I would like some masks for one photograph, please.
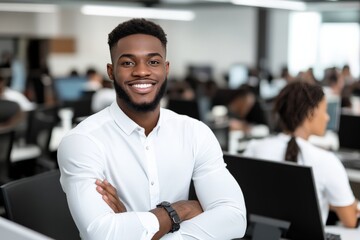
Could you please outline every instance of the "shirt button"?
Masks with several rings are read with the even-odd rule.
[[[151,148],[148,146],[146,146],[146,150],[149,150]]]
[[[152,181],[151,183],[152,187],[154,185],[154,181]]]

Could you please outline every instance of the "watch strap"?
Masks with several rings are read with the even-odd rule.
[[[180,228],[180,223],[181,221],[177,213],[173,207],[172,207],[170,203],[165,201],[166,202],[161,202],[161,203],[157,205],[157,207],[161,207],[165,209],[167,212],[170,218],[172,223],[172,227],[170,231],[170,232],[174,232],[179,230]]]

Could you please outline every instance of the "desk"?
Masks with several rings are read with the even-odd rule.
[[[325,228],[325,232],[333,233],[336,234],[340,234],[341,238],[341,240],[355,240],[360,239],[360,227],[359,227],[356,229],[345,228],[340,226],[326,226]]]
[[[350,181],[356,182],[360,183],[360,170],[346,168],[346,171]]]
[[[247,145],[252,138],[262,138],[266,137],[270,135],[270,131],[268,127],[265,125],[258,124],[260,125],[255,125],[250,127],[252,128],[247,132],[245,133],[244,131],[240,130],[230,130],[229,135],[228,152],[232,154],[237,154],[240,152],[244,151]]]
[[[23,146],[14,144],[11,152],[11,156],[10,158],[12,163],[25,160],[34,159],[39,157],[40,155],[41,157],[41,150],[39,146],[33,144],[25,145]]]
[[[34,231],[30,229],[16,223],[8,220],[2,217],[0,217],[0,233],[1,239],[7,240],[49,240],[53,239],[44,235]]]
[[[325,232],[341,235],[341,240],[356,240],[360,239],[360,227],[359,227],[356,229],[345,228],[340,226],[326,226],[325,228]],[[252,240],[247,238],[242,238],[240,239],[247,240]],[[281,238],[281,240],[287,240],[289,239],[285,239]],[[233,239],[236,240],[238,239]]]
[[[309,137],[308,141],[313,144],[317,146],[325,149],[330,150],[336,151],[339,150],[339,142],[337,133],[334,132],[328,129],[324,135],[325,136],[317,136],[313,135]]]
[[[55,128],[54,126],[52,133],[49,146],[49,150],[51,151],[55,151],[57,150],[60,143],[62,139],[70,129],[62,127],[63,126],[56,126]]]

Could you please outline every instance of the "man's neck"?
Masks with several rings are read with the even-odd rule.
[[[160,105],[157,106],[155,110],[146,112],[138,111],[132,109],[128,107],[124,104],[118,101],[118,105],[127,116],[140,126],[144,128],[145,130],[145,135],[148,136],[150,132],[154,129],[158,122],[160,114]]]

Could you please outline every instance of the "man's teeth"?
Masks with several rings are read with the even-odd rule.
[[[134,84],[133,87],[138,88],[147,88],[152,86],[152,84]]]

